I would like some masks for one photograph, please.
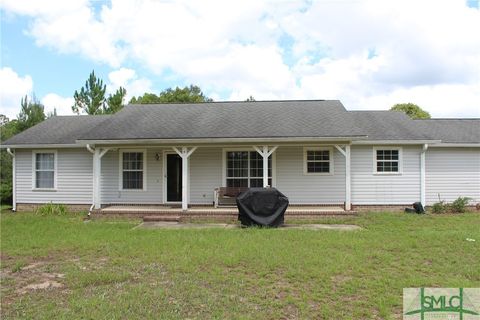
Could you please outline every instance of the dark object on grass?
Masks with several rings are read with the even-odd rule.
[[[416,202],[414,203],[413,204],[413,208],[405,208],[405,212],[410,213],[424,214],[425,212],[425,211],[421,203],[420,202]]]
[[[238,219],[243,226],[262,226],[277,227],[283,225],[284,221],[284,215],[289,203],[288,198],[275,188],[251,188],[240,194],[236,199],[237,205],[239,212]]]

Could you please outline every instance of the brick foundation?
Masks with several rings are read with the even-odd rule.
[[[17,203],[16,207],[16,211],[19,212],[32,212],[36,211],[36,209],[45,204],[39,204],[21,203]],[[84,211],[87,212],[90,208],[91,205],[81,204],[64,204],[68,209],[69,211],[74,212],[80,212]]]
[[[403,212],[405,208],[413,208],[412,204],[406,204],[402,205],[352,205],[352,210],[356,211],[357,212],[383,212],[387,211],[394,212]],[[480,206],[473,205],[469,205],[465,207],[467,211],[477,212],[480,211]],[[425,207],[426,211],[432,207],[429,205]]]
[[[412,208],[412,204],[405,204],[401,205],[352,205],[352,210],[359,212],[383,212],[387,211],[394,212],[403,212],[405,208],[409,207]]]

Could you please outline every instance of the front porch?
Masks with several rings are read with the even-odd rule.
[[[210,220],[233,221],[237,219],[238,211],[236,207],[217,207],[205,205],[193,205],[188,208],[188,211],[184,211],[180,206],[158,205],[117,205],[113,204],[100,209],[96,209],[92,211],[92,217],[133,217],[142,218],[146,221],[187,221],[207,219]],[[290,205],[285,214],[285,219],[304,219],[315,218],[325,216],[350,216],[358,214],[353,210],[346,211],[342,205]]]
[[[351,210],[350,145],[333,141],[320,144],[307,144],[249,145],[240,144],[232,145],[204,145],[192,147],[180,147],[157,145],[128,147],[124,146],[95,147],[89,146],[89,150],[93,153],[94,210],[98,213],[119,214],[135,213],[146,214],[151,212],[176,214],[182,212],[188,212],[192,215],[237,215],[236,209],[212,208],[211,204],[219,205],[219,190],[227,188],[242,189],[253,187],[276,187],[290,199],[291,207],[287,214],[333,214]],[[222,198],[235,198],[228,192],[224,192]],[[113,204],[122,204],[127,210],[116,208]],[[140,204],[140,208],[132,209],[136,204]]]

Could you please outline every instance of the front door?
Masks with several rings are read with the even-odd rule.
[[[182,161],[181,157],[177,154],[166,154],[166,174],[167,184],[166,188],[167,198],[167,202],[182,202]]]

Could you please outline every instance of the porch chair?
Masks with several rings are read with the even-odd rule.
[[[236,206],[236,197],[241,193],[249,189],[247,188],[249,187],[218,187],[214,189],[214,207],[216,208],[220,206]]]

